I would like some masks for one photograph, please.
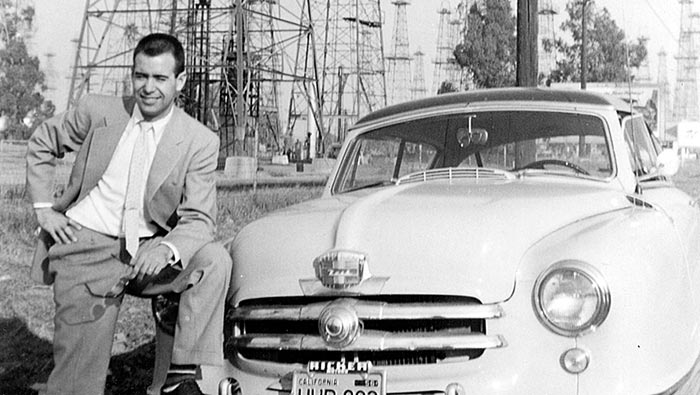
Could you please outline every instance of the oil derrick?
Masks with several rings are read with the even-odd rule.
[[[448,80],[453,82],[454,87],[458,90],[463,91],[466,83],[465,74],[462,69],[459,65],[454,55],[454,51],[456,47],[461,40],[463,29],[466,23],[460,18],[450,20],[449,39],[448,41],[451,46],[451,52],[450,50],[447,66],[447,70]]]
[[[469,14],[470,8],[476,4],[477,0],[461,0],[457,7],[457,21],[459,21],[458,26],[459,30],[455,39],[455,44],[461,43],[466,37],[469,25],[468,24]],[[474,88],[472,74],[465,68],[460,67],[455,60],[455,64],[459,69],[460,90],[469,90]]]
[[[681,5],[681,12],[680,31],[678,53],[676,57],[677,63],[677,74],[675,88],[673,112],[672,113],[672,123],[677,123],[684,120],[700,120],[700,109],[698,108],[697,63],[697,54],[694,41],[694,34],[697,27],[692,25],[695,23],[692,11],[693,0],[679,0]]]
[[[658,72],[657,80],[659,89],[658,91],[657,126],[657,136],[663,141],[667,140],[666,131],[668,127],[667,122],[669,118],[669,109],[670,99],[669,84],[667,70],[667,53],[662,49],[658,55],[658,67],[657,74]]]
[[[444,3],[438,11],[439,16],[438,33],[436,51],[436,58],[434,59],[433,80],[433,89],[432,94],[437,93],[444,82],[450,83],[455,88],[459,88],[459,68],[453,53],[456,46],[456,38],[455,29],[457,25],[451,18],[452,11]]]
[[[173,32],[178,24],[178,13],[165,12],[163,1],[133,0],[122,1],[116,0],[106,0],[98,2],[87,0],[75,58],[68,102],[70,108],[83,94],[94,92],[114,95],[129,94],[131,89],[130,79],[131,51],[140,37],[154,31],[164,31]]]
[[[652,79],[651,70],[649,62],[648,57],[645,57],[641,62],[633,76],[633,82],[638,83],[652,83]],[[646,46],[649,39],[646,37],[641,37],[640,40]]]
[[[414,53],[413,62],[413,73],[410,91],[411,95],[411,100],[419,99],[427,96],[427,89],[425,84],[424,69],[424,62],[425,54],[419,50]]]
[[[76,53],[68,105],[72,106],[83,95],[91,92],[114,95],[131,94],[130,77],[133,49],[140,38],[152,32],[164,32],[177,36],[185,47],[188,79],[179,101],[186,111],[219,134],[221,141],[220,160],[238,153],[257,153],[253,141],[260,137],[260,143],[274,147],[279,137],[279,112],[277,108],[277,84],[283,81],[290,83],[294,80],[292,70],[283,70],[283,51],[277,43],[282,40],[290,44],[308,29],[299,22],[297,9],[289,10],[270,0],[87,0]],[[244,132],[237,136],[235,130]]]
[[[228,156],[244,153],[257,153],[256,147],[259,143],[276,151],[282,148],[279,113],[279,84],[285,80],[282,65],[283,54],[277,42],[283,37],[277,25],[282,22],[289,24],[290,19],[282,19],[280,6],[273,0],[250,0],[242,3],[239,11],[234,4],[235,13],[222,21],[232,26],[228,32],[220,37],[222,50],[219,54],[220,58],[203,63],[200,86],[204,87],[208,82],[211,87],[206,89],[213,91],[217,96],[203,102],[197,101],[200,106],[209,102],[218,103],[215,117],[220,123],[216,125],[221,132],[222,147],[227,147]],[[219,73],[212,73],[211,64],[218,64],[222,65]],[[195,26],[205,26],[208,20],[196,21]],[[217,47],[209,43],[207,47]],[[195,56],[192,63],[198,62]],[[211,2],[206,7],[211,9]],[[243,48],[238,50],[239,43]],[[206,30],[201,33],[206,36]]]
[[[248,67],[252,74],[254,83],[251,90],[250,99],[251,108],[250,112],[254,123],[252,127],[258,131],[258,142],[277,150],[281,148],[282,143],[281,139],[282,135],[280,122],[279,99],[279,86],[282,80],[275,75],[281,70],[282,62],[281,51],[277,42],[278,38],[275,33],[275,25],[272,17],[280,14],[274,10],[276,0],[263,0],[250,2],[248,16],[249,14],[249,47],[256,48],[257,52]]]
[[[391,2],[396,6],[394,31],[392,39],[392,50],[389,56],[386,57],[387,63],[387,100],[388,104],[393,104],[408,101],[411,97],[410,72],[411,58],[410,59],[406,9],[410,2],[406,0],[395,0]]]
[[[315,153],[323,154],[330,144],[344,140],[347,127],[361,116],[386,105],[386,90],[380,0],[339,0],[331,2],[324,0],[303,0],[301,20],[311,24],[313,33],[298,44],[295,74],[300,76],[293,86],[290,100],[287,136],[297,136],[307,134],[313,157]]]
[[[45,66],[43,68],[47,90],[53,92],[56,90],[56,85],[57,73],[55,69],[54,64],[55,53],[49,52],[44,54],[46,58]]]
[[[553,45],[556,38],[556,31],[554,25],[554,20],[557,12],[553,7],[552,0],[539,0],[538,9],[538,25],[539,29],[538,34],[538,63],[539,67],[538,74],[541,78],[548,78],[556,67],[556,62],[555,51]]]

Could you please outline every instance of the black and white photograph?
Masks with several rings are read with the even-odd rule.
[[[700,395],[700,4],[687,0],[0,0],[0,395]]]

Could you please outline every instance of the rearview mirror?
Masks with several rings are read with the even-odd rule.
[[[470,128],[469,129],[465,128],[459,128],[456,135],[459,145],[463,148],[473,144],[478,145],[485,145],[488,140],[488,133],[485,129],[479,128]]]

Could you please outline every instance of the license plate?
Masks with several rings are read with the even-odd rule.
[[[323,362],[321,363],[310,363],[308,368],[304,371],[300,370],[293,373],[293,382],[291,395],[386,395],[385,389],[386,385],[385,378],[385,371],[379,370],[371,370],[337,369],[335,363],[331,362],[329,363]],[[324,369],[318,369],[319,366]]]

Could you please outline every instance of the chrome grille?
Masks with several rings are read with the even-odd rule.
[[[396,183],[397,185],[409,183],[424,182],[426,181],[437,180],[472,179],[477,180],[506,180],[516,178],[513,174],[506,171],[489,168],[464,168],[448,167],[428,170],[409,174],[398,179]]]
[[[287,364],[304,364],[313,360],[336,360],[357,358],[370,361],[376,366],[433,364],[455,358],[478,358],[487,349],[506,346],[501,335],[487,334],[487,322],[501,317],[502,311],[499,305],[484,305],[474,298],[434,296],[396,296],[392,297],[357,297],[352,299],[353,307],[362,325],[362,332],[351,345],[338,349],[325,343],[319,333],[318,322],[322,310],[336,299],[319,297],[291,298],[270,298],[244,301],[236,308],[227,313],[227,337],[225,349],[226,357],[231,361],[239,356],[246,359]]]

